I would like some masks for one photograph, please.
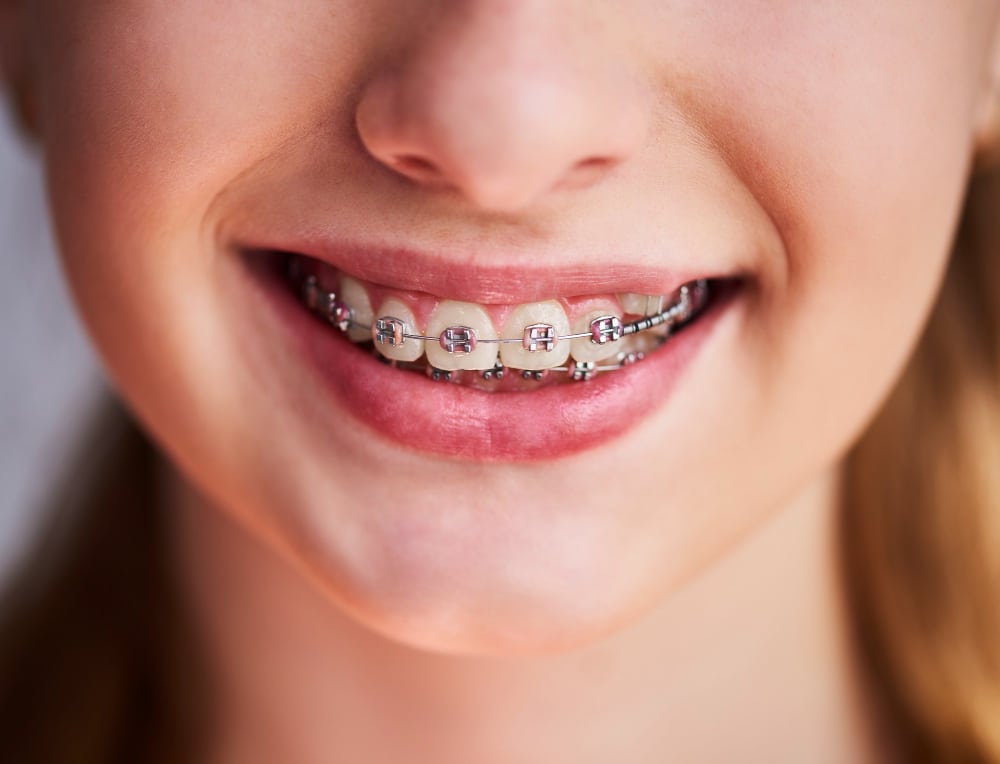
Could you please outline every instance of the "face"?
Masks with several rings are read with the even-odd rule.
[[[120,391],[178,465],[221,508],[301,566],[348,612],[392,638],[437,650],[497,653],[554,649],[591,640],[637,617],[836,464],[883,400],[915,342],[942,277],[987,88],[996,2],[980,0],[794,2],[783,0],[576,2],[329,0],[111,0],[99,3],[29,0],[5,31],[17,44],[10,70],[30,72],[58,237],[78,307]],[[519,368],[573,365],[607,349],[587,339],[558,364],[519,345],[525,326],[541,322],[563,337],[608,314],[632,323],[671,305],[678,286],[709,278],[708,306],[661,344],[656,331],[640,332],[612,348],[647,352],[644,360],[579,383],[562,370],[524,381]],[[348,335],[303,307],[302,281],[315,276],[322,310],[331,291],[353,312]],[[405,317],[409,346],[371,348],[369,326],[384,316]],[[449,326],[472,327],[484,357],[446,352],[435,338]],[[427,361],[464,368],[451,382],[428,379]],[[508,364],[506,382],[484,380],[498,353]],[[409,347],[413,369],[375,359]],[[298,272],[295,290],[282,275],[290,263]]]

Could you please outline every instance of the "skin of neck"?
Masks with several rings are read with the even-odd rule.
[[[838,570],[834,471],[830,471],[731,550],[637,621],[607,638],[571,652],[530,657],[474,657],[425,652],[388,640],[350,619],[307,578],[172,472],[169,480],[177,571],[208,666],[217,709],[209,756],[212,762],[368,762],[502,763],[695,762],[879,762],[862,674],[854,653]]]

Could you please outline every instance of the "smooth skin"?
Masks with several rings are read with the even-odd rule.
[[[865,761],[884,756],[841,604],[833,538],[837,465],[887,394],[918,337],[943,273],[969,170],[996,89],[997,1],[601,0],[106,0],[0,0],[6,76],[36,103],[57,235],[78,306],[116,385],[179,468],[167,481],[175,506],[178,565],[215,667],[222,711],[213,749],[216,761],[510,762]],[[392,243],[471,262],[691,267],[748,274],[747,293],[719,325],[671,397],[638,427],[608,446],[542,464],[475,464],[404,450],[354,425],[307,363],[290,351],[272,315],[247,304],[237,240],[293,221],[356,240]]]

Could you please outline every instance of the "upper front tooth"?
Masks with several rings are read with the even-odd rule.
[[[352,320],[355,325],[348,328],[347,333],[348,338],[355,342],[363,342],[371,339],[371,332],[369,328],[373,323],[374,316],[367,291],[362,284],[355,279],[348,276],[342,276],[338,297],[351,308]]]
[[[429,337],[441,337],[441,342],[427,341],[425,349],[428,363],[433,367],[444,370],[484,370],[494,368],[498,354],[498,343],[481,341],[498,339],[496,330],[485,308],[473,303],[445,300],[438,303],[430,317],[424,334]],[[453,351],[446,350],[445,345],[453,347]]]
[[[527,370],[541,370],[562,365],[569,356],[570,342],[547,339],[570,334],[570,324],[565,312],[559,302],[551,301],[523,304],[516,307],[510,314],[504,326],[503,337],[521,339],[520,343],[503,343],[500,347],[500,359],[505,366]]]
[[[571,343],[571,354],[576,361],[599,361],[613,356],[621,350],[621,340],[609,341],[602,344],[593,341],[591,336],[592,322],[605,317],[616,317],[617,308],[609,300],[606,306],[593,309],[578,316],[572,324],[572,334],[587,333],[586,337],[573,339]]]
[[[642,316],[654,315],[663,311],[664,297],[661,295],[646,295],[634,293],[623,293],[618,295],[622,311],[626,314]]]
[[[378,319],[373,320],[371,331],[368,336],[374,341],[375,347],[384,357],[394,360],[412,362],[420,358],[425,351],[425,341],[411,338],[398,338],[399,331],[395,333],[400,342],[394,345],[391,336],[393,327],[400,328],[393,322],[401,322],[403,326],[401,332],[408,334],[419,334],[413,312],[405,303],[398,299],[389,296],[382,304],[378,312]],[[379,320],[388,327],[388,331],[384,330],[381,339],[379,335]]]

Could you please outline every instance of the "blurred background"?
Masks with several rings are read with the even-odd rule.
[[[83,332],[78,325],[60,274],[46,212],[40,161],[32,149],[16,132],[5,109],[0,108],[0,306],[0,510],[0,576],[9,571],[40,518],[51,485],[58,479],[103,380]]]

